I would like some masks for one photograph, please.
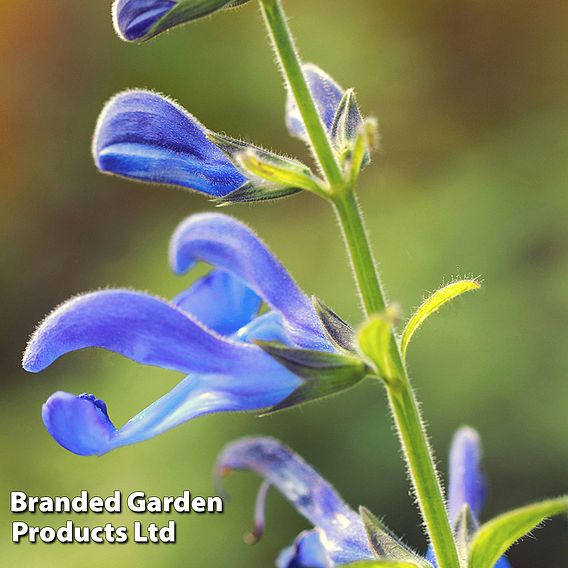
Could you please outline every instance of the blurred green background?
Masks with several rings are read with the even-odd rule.
[[[366,504],[417,549],[425,546],[381,389],[370,382],[340,397],[266,419],[247,415],[220,415],[191,422],[159,438],[100,458],[79,458],[59,448],[42,427],[40,406],[54,390],[91,391],[108,402],[113,420],[119,425],[173,386],[181,377],[158,369],[145,368],[102,351],[85,351],[65,358],[37,377],[19,369],[19,358],[29,333],[51,308],[75,293],[107,286],[130,286],[170,297],[190,282],[170,274],[166,257],[167,241],[175,225],[189,213],[212,209],[201,196],[104,177],[93,166],[88,143],[104,100],[125,87],[150,87],[173,96],[210,127],[306,158],[305,148],[287,136],[283,122],[284,93],[254,4],[165,35],[142,47],[123,44],[113,35],[109,1],[2,0],[0,8],[0,107],[2,366],[0,491],[2,495],[0,555],[5,566],[273,566],[275,554],[307,524],[274,492],[268,503],[268,534],[255,548],[243,545],[242,535],[250,526],[257,479],[237,474],[227,482],[232,497],[223,516],[142,516],[143,522],[178,520],[178,544],[172,545],[10,545],[8,491],[18,489],[36,495],[110,494],[114,489],[169,496],[188,488],[196,494],[213,494],[211,470],[221,446],[238,436],[260,432],[282,438],[322,472],[352,505]],[[483,275],[484,291],[456,302],[428,324],[413,341],[409,360],[442,472],[446,470],[448,445],[454,429],[465,422],[478,428],[484,439],[490,488],[486,516],[540,497],[566,493],[568,464],[568,135],[568,3],[555,0],[454,1],[382,0],[285,0],[304,57],[321,65],[345,86],[356,86],[362,109],[379,116],[384,150],[362,177],[361,197],[387,288],[408,314],[426,293],[455,275]],[[278,203],[225,210],[252,224],[309,293],[316,293],[355,325],[361,317],[335,219],[326,204],[306,194]],[[567,566],[567,521],[557,520],[516,547],[510,556],[514,568],[559,568]],[[78,524],[131,524],[134,514],[76,516]],[[31,524],[63,524],[67,516],[27,516]]]

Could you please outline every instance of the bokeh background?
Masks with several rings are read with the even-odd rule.
[[[90,157],[90,139],[100,107],[115,92],[126,87],[149,87],[173,96],[210,127],[306,158],[304,146],[288,137],[283,122],[284,93],[254,4],[165,35],[142,47],[123,44],[113,35],[109,1],[2,0],[0,8],[0,209],[2,317],[0,427],[1,557],[5,566],[272,566],[275,555],[307,524],[274,492],[268,503],[268,534],[255,548],[243,545],[242,535],[250,526],[257,479],[237,474],[227,484],[232,497],[223,516],[142,516],[143,522],[177,520],[178,545],[10,545],[9,490],[19,489],[35,495],[109,494],[116,489],[168,496],[188,488],[196,494],[214,494],[211,472],[219,448],[237,436],[261,432],[282,438],[315,465],[353,506],[366,504],[417,549],[424,543],[381,388],[369,382],[340,397],[266,419],[247,415],[222,415],[196,420],[159,438],[100,458],[80,458],[60,449],[45,432],[40,415],[41,405],[54,390],[91,391],[108,402],[112,418],[119,425],[173,386],[181,377],[161,370],[142,367],[105,352],[87,351],[66,357],[39,376],[24,374],[18,363],[28,335],[48,310],[75,293],[107,286],[130,286],[170,297],[190,281],[170,274],[165,253],[174,226],[189,213],[212,209],[203,197],[171,189],[139,185],[97,174]],[[555,0],[454,1],[382,0],[285,0],[304,57],[321,65],[345,86],[356,86],[362,109],[380,118],[383,150],[362,178],[361,196],[387,288],[408,314],[426,293],[456,275],[483,275],[483,293],[460,300],[428,323],[412,343],[410,363],[442,472],[446,470],[448,445],[454,429],[465,422],[478,428],[484,438],[490,490],[486,516],[541,497],[558,495],[568,490],[568,164],[568,3]],[[274,204],[236,207],[228,211],[252,224],[286,264],[306,291],[317,294],[355,325],[361,318],[336,222],[326,204],[307,194]],[[510,556],[514,568],[560,568],[567,565],[567,521],[558,519],[516,547]],[[78,524],[131,524],[134,514],[75,516]],[[63,524],[67,516],[26,516],[31,524]]]

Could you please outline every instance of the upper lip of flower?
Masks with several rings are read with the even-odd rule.
[[[147,90],[130,90],[115,95],[104,107],[99,117],[93,139],[92,150],[96,165],[100,170],[141,181],[176,185],[196,190],[215,197],[222,197],[236,190],[247,181],[219,148],[209,141],[205,127],[182,107],[165,96]]]
[[[265,479],[256,511],[255,533],[261,533],[264,525],[263,509],[267,483],[277,488],[315,528],[300,534],[294,545],[284,550],[278,561],[279,568],[289,568],[293,566],[316,568],[328,568],[360,560],[387,559],[371,547],[363,521],[340,497],[333,488],[310,466],[288,447],[275,439],[264,437],[251,437],[238,440],[228,445],[220,454],[216,468],[217,476],[224,476],[234,470],[252,471]],[[485,497],[485,482],[481,470],[481,443],[478,433],[470,427],[463,427],[456,432],[450,451],[450,461],[448,510],[451,523],[455,525],[464,506],[468,506],[476,523]],[[424,559],[416,558],[423,566],[437,565],[431,548]],[[495,568],[510,568],[508,561],[503,556]]]
[[[24,354],[23,367],[32,372],[41,371],[63,354],[87,347],[100,347],[116,352],[141,363],[184,372],[190,375],[168,393],[117,431],[108,417],[104,403],[91,396],[75,397],[66,393],[55,393],[44,406],[43,417],[47,428],[59,443],[71,451],[81,455],[101,454],[119,446],[140,441],[160,433],[188,419],[209,413],[230,410],[260,410],[279,403],[302,383],[298,378],[255,345],[243,342],[257,337],[287,339],[290,344],[303,348],[333,351],[311,302],[299,288],[284,268],[254,233],[243,224],[228,216],[214,213],[194,215],[180,225],[173,236],[170,247],[170,261],[175,272],[186,273],[198,259],[216,267],[210,274],[170,302],[142,293],[125,290],[105,290],[76,297],[66,302],[45,319],[33,335]],[[272,315],[256,317],[262,300],[269,306]]]

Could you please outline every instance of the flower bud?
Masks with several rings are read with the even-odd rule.
[[[233,8],[243,4],[249,0],[115,0],[113,7],[113,19],[116,32],[124,41],[145,41],[175,26],[193,21],[222,9]]]

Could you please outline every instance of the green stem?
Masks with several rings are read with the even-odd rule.
[[[321,119],[302,69],[302,64],[285,16],[280,0],[260,0],[261,9],[274,46],[284,77],[295,99],[302,117],[316,158],[326,178],[331,186],[339,187],[344,184],[343,176],[324,125]]]
[[[459,568],[459,560],[441,488],[433,459],[433,454],[428,442],[417,402],[409,380],[405,380],[387,386],[388,399],[391,406],[420,509],[440,568]]]
[[[353,191],[339,192],[332,200],[342,231],[345,242],[349,252],[349,256],[365,312],[367,316],[383,312],[386,308],[386,302],[365,228],[359,204]]]
[[[302,65],[282,8],[281,0],[260,0],[261,8],[285,79],[295,99],[302,117],[314,152],[329,185],[329,198],[334,205],[342,230],[366,315],[385,312],[386,302],[358,203],[351,183],[346,181],[340,167],[302,70]],[[432,454],[421,419],[419,410],[397,341],[394,336],[392,353],[399,376],[387,382],[387,392],[420,508],[440,568],[459,568],[458,556]]]
[[[456,548],[449,521],[442,490],[437,474],[432,453],[420,415],[418,405],[396,340],[393,336],[391,353],[399,376],[386,383],[388,396],[420,509],[428,531],[440,568],[459,568],[459,562]],[[353,191],[349,189],[342,192],[338,192],[331,198],[341,226],[360,293],[367,315],[384,312],[386,308],[386,301],[371,250],[359,205]]]

